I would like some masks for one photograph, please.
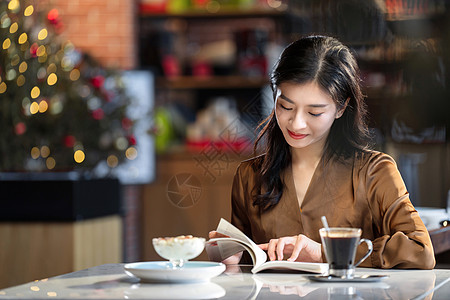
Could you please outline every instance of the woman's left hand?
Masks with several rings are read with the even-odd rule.
[[[288,261],[316,262],[322,262],[322,249],[321,244],[314,241],[302,234],[296,236],[284,237],[277,239],[271,239],[268,243],[259,245],[260,249],[267,251],[268,256],[271,261],[278,259],[282,261],[285,256],[289,256]]]

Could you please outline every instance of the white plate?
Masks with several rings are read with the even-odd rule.
[[[182,268],[173,269],[168,261],[157,261],[153,262],[145,262],[129,263],[124,266],[125,272],[130,276],[139,277],[141,281],[160,282],[190,282],[207,281],[221,274],[226,268],[225,264],[213,262],[191,261],[186,262]]]

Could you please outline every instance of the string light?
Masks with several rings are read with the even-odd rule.
[[[19,55],[16,54],[12,57],[11,62],[11,66],[15,66],[20,62],[20,58]]]
[[[38,34],[38,38],[39,40],[43,40],[47,38],[48,34],[47,28],[46,30],[45,28],[41,30]]]
[[[14,22],[14,23],[10,25],[10,29],[9,30],[12,35],[13,33],[14,35],[15,31],[16,33],[19,27],[17,22]]]
[[[8,38],[6,38],[3,43],[2,46],[2,47],[4,50],[8,49],[11,45],[11,40]]]
[[[30,16],[32,15],[34,11],[34,7],[31,5],[29,5],[24,11],[24,16]]]
[[[26,33],[22,33],[19,37],[18,42],[20,44],[24,44],[26,41],[27,43],[28,37]]]
[[[44,45],[40,45],[42,46],[39,46],[36,52],[37,57],[38,56],[42,56],[46,54],[46,49]]]
[[[51,73],[48,77],[47,80],[47,84],[51,86],[55,84],[56,84],[57,80],[58,79],[56,74],[55,73]]]
[[[24,61],[19,65],[19,71],[20,73],[24,73],[27,69],[28,68],[28,64]]]
[[[53,63],[51,63],[47,68],[47,73],[55,73],[57,70],[57,68],[55,64]]]
[[[24,152],[19,150],[17,157],[13,157],[15,161],[25,161],[33,159],[38,161],[29,165],[13,166],[12,169],[24,168],[52,170],[71,166],[60,165],[68,162],[72,165],[84,163],[84,167],[90,168],[96,162],[96,156],[85,150],[82,141],[86,142],[87,149],[93,148],[93,151],[114,151],[106,160],[109,167],[117,167],[124,158],[131,160],[137,158],[137,150],[129,140],[132,128],[124,127],[121,121],[124,117],[122,108],[126,107],[128,97],[123,94],[124,85],[116,82],[116,77],[109,77],[109,72],[87,60],[70,41],[60,44],[56,43],[52,35],[59,33],[62,23],[56,9],[49,12],[43,22],[37,23],[42,14],[37,12],[35,7],[19,0],[7,0],[8,10],[0,14],[0,27],[5,33],[0,42],[0,50],[5,52],[6,63],[0,78],[0,99],[6,92],[10,103],[11,116],[7,116],[11,128],[6,128],[18,138],[46,141],[47,145],[37,145]],[[79,127],[62,125],[63,132],[52,131],[50,126],[55,128],[61,124],[49,122],[53,115],[62,114],[65,109],[75,109],[74,114],[81,117],[78,121],[93,125],[92,135],[98,135],[97,145],[90,140],[84,141],[77,131]],[[59,147],[58,140],[62,141],[65,136],[77,137],[70,146]],[[103,135],[109,135],[109,143],[103,146],[100,140]],[[62,119],[66,122],[74,122],[73,118],[54,118],[55,120]],[[92,78],[101,78],[97,87]],[[49,297],[56,296],[56,293],[49,293]],[[120,155],[116,152],[120,147]],[[50,145],[54,145],[50,151]],[[98,155],[99,159],[104,155]]]
[[[31,114],[36,114],[39,110],[39,104],[36,102],[32,102],[29,109]]]
[[[39,107],[39,112],[42,113],[46,112],[48,108],[48,104],[46,100],[42,100],[41,102],[40,100]]]
[[[6,92],[7,88],[7,86],[5,82],[1,82],[0,85],[0,94],[1,94],[5,92]]]
[[[38,96],[39,98],[40,92],[40,91],[39,87],[35,86],[36,87],[33,87],[30,94],[31,96],[31,98],[36,99]]]
[[[19,77],[17,79],[17,85],[20,87],[24,85],[26,81],[25,77],[23,75],[19,75]]]
[[[20,4],[19,0],[11,0],[8,5],[8,9],[14,12],[15,12],[20,8]]]

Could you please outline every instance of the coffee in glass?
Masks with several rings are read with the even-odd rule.
[[[323,228],[319,230],[326,258],[329,265],[329,275],[345,278],[353,278],[355,268],[367,258],[371,254],[373,249],[372,242],[366,239],[360,239],[362,230],[358,228],[339,228],[336,227],[332,228]],[[357,247],[363,242],[367,244],[368,250],[366,254],[356,263],[354,263]]]

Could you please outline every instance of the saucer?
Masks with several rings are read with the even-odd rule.
[[[226,268],[224,264],[215,262],[189,261],[185,263],[183,267],[179,268],[173,269],[171,263],[167,261],[155,261],[153,262],[140,262],[125,264],[124,268],[127,275],[136,277],[141,279],[141,281],[150,282],[174,282],[178,283],[189,282],[195,282],[208,281],[212,278],[217,276],[224,272]]]
[[[314,281],[327,282],[375,282],[390,277],[387,275],[356,275],[352,278],[344,278],[326,275],[318,275],[314,276],[309,276],[309,279]]]

